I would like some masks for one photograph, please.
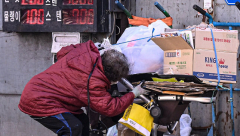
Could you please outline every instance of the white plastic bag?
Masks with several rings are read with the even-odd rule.
[[[122,52],[120,47],[118,46],[112,46],[108,38],[107,36],[106,40],[104,37],[102,44],[95,43],[97,44],[94,45],[98,48],[105,48],[99,51],[100,55],[101,55],[106,51],[112,49],[114,49],[120,52]]]
[[[124,48],[126,49],[122,50],[123,54],[127,57],[129,62],[131,65],[131,69],[130,74],[143,73],[151,72],[155,72],[163,67],[163,54],[164,54],[160,47],[159,47],[151,42],[153,41],[150,41],[146,46],[136,47]]]
[[[152,35],[158,35],[161,33],[163,33],[165,28],[169,28],[165,23],[160,20],[159,20],[146,27],[147,26],[130,27],[126,29],[120,38],[117,43],[124,43],[118,45],[121,49],[123,54],[125,54],[129,61],[131,66],[131,70],[130,74],[145,73],[150,72],[154,72],[158,71],[163,68],[163,63],[164,53],[162,49],[152,41],[150,40],[149,40]],[[155,29],[153,33],[152,32],[153,28]],[[140,40],[135,40],[137,39],[142,39]],[[131,41],[132,42],[127,42],[127,41]]]
[[[113,126],[108,129],[108,131],[107,136],[118,136],[118,131],[116,125]]]
[[[147,27],[146,26],[142,26],[130,27],[126,29],[117,42],[117,43],[124,43],[122,44],[119,45],[122,49],[127,47],[140,46],[144,46],[148,43],[147,42],[151,36],[158,35],[161,33],[164,33],[165,28],[171,29],[162,21],[160,20],[157,21],[151,24]],[[153,33],[152,34],[153,28],[155,29]],[[147,39],[142,39],[140,38],[145,38]],[[142,40],[137,40],[135,39],[140,39]],[[127,41],[132,41],[132,42],[128,42]],[[135,40],[137,41],[133,41],[131,40]],[[126,44],[123,42],[127,42]],[[150,37],[148,38],[145,37]]]
[[[188,114],[182,114],[180,118],[180,135],[183,136],[190,136],[191,130],[192,132],[191,124],[192,120]]]

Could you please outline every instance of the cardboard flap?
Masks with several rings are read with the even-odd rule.
[[[175,50],[188,49],[192,49],[191,45],[190,45],[180,36],[177,36],[173,37],[160,37],[152,38],[151,40],[156,44],[163,50],[165,51],[170,50]]]

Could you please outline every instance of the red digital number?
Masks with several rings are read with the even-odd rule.
[[[93,9],[89,9],[88,12],[88,19],[87,24],[93,24],[94,22],[94,10]]]
[[[82,5],[86,4],[86,0],[80,0],[80,4]]]
[[[77,1],[75,2],[72,0],[72,4],[74,5],[78,4],[78,0],[74,0]]]
[[[85,9],[80,9],[80,24],[86,24],[86,20],[87,16],[86,17],[87,13],[87,10]]]
[[[37,3],[37,5],[43,5],[44,4],[44,0],[38,0]]]
[[[29,5],[36,5],[37,1],[35,0],[29,0]]]
[[[79,10],[77,9],[73,9],[72,13],[74,18],[75,19],[77,24],[79,23],[79,18],[78,20],[79,16]]]
[[[22,0],[21,5],[43,5],[44,1],[42,0],[32,0],[26,1],[28,0]]]
[[[93,0],[88,0],[88,4],[91,5],[93,5]]]
[[[27,0],[22,0],[21,5],[27,5],[29,4],[25,1]]]
[[[26,21],[27,19],[26,24],[28,24],[30,23],[30,10],[27,10],[27,17]]]
[[[30,20],[30,24],[36,24],[37,22],[37,9],[32,9],[31,12]]]
[[[72,24],[79,24],[83,25],[84,24],[88,24],[92,25],[94,22],[94,9],[72,9],[70,14],[67,15],[72,15],[68,18],[73,18],[71,19],[72,21],[71,25]]]
[[[27,19],[26,24],[34,25],[37,24],[41,25],[44,24],[44,9],[38,9],[40,10],[34,9],[30,9],[32,10],[27,10]]]
[[[71,5],[78,5],[76,4],[83,5],[93,5],[93,0],[63,0],[63,4],[66,5],[64,4]]]
[[[44,10],[43,9],[39,9],[38,12],[38,20],[37,24],[44,24]]]

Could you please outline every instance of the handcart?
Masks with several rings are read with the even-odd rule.
[[[157,133],[158,125],[161,125],[168,126],[168,133],[172,133],[177,123],[184,111],[188,106],[190,102],[195,101],[203,103],[208,104],[215,102],[216,98],[215,86],[211,86],[211,90],[205,91],[201,91],[201,94],[198,94],[199,92],[195,94],[191,95],[187,95],[187,93],[179,93],[182,95],[172,93],[169,90],[168,94],[162,91],[163,90],[158,91],[152,90],[148,88],[144,88],[151,91],[150,95],[144,96],[140,96],[140,98],[136,98],[133,103],[149,103],[151,99],[153,99],[155,105],[151,108],[150,112],[154,118],[154,127],[152,133],[153,136],[157,136]],[[197,77],[188,75],[160,75],[157,73],[144,73],[140,74],[130,75],[128,79],[122,79],[121,84],[118,84],[117,91],[114,92],[113,95],[115,97],[123,95],[128,91],[133,89],[133,87],[132,83],[138,82],[142,80],[145,80],[146,82],[153,81],[152,79],[153,77],[160,78],[175,78],[179,81],[183,79],[184,83],[193,83],[201,85],[204,85]],[[132,19],[131,15],[124,7],[120,2],[116,1],[116,5],[117,4],[119,8],[121,8],[128,17],[128,18]],[[166,17],[170,17],[170,16],[159,3],[155,2],[155,6],[161,11],[163,12]],[[121,87],[124,84],[125,88]]]
[[[152,133],[153,136],[157,136],[157,130],[159,125],[167,126],[168,130],[167,134],[168,133],[172,133],[174,129],[175,128],[171,128],[176,126],[181,116],[190,102],[194,101],[199,102],[206,104],[210,104],[214,102],[215,102],[216,98],[215,86],[203,84],[196,76],[188,75],[160,75],[156,73],[142,73],[140,74],[130,75],[128,78],[129,82],[133,83],[133,84],[142,80],[145,80],[145,84],[143,84],[143,88],[144,88],[151,91],[151,93],[144,98],[149,100],[153,99],[155,104],[150,110],[151,115],[154,117],[154,127]],[[183,93],[181,93],[174,91],[169,91],[170,88],[164,88],[162,83],[161,88],[156,90],[155,88],[148,87],[147,83],[150,82],[150,84],[153,83],[153,78],[158,78],[165,79],[174,78],[178,80],[179,81],[184,81],[184,83],[176,85],[178,84],[173,84],[172,88],[177,87],[178,87],[184,84],[192,86],[194,84],[196,85],[209,87],[209,90],[203,91],[200,88],[197,92],[196,90],[194,95],[193,91],[192,94],[187,94],[186,91],[179,91]],[[132,88],[130,83],[126,83],[127,79],[121,82],[130,90]],[[142,103],[146,102],[146,100],[139,98],[138,98],[133,101],[136,103]],[[127,91],[122,88],[119,89],[120,93],[123,93]],[[186,85],[182,90],[187,89]],[[165,93],[164,90],[168,90],[168,93]],[[194,91],[194,87],[190,89]]]
[[[147,95],[142,95],[138,98],[134,99],[134,103],[143,104],[148,103],[153,99],[153,104],[149,110],[151,114],[154,119],[154,127],[152,131],[152,136],[156,136],[160,134],[158,134],[158,129],[159,125],[167,126],[168,130],[166,133],[172,134],[181,116],[190,103],[194,101],[199,102],[205,104],[211,104],[215,102],[217,93],[216,89],[220,91],[225,89],[220,87],[207,84],[204,83],[195,76],[191,75],[161,75],[157,73],[143,73],[139,74],[129,75],[128,79],[123,79],[114,87],[113,85],[111,92],[113,97],[120,97],[133,89],[136,84],[143,80],[146,82],[141,86],[145,89],[151,92]],[[106,129],[116,124],[118,120],[123,116],[121,115],[111,118],[102,116],[101,120],[105,125]],[[185,83],[174,83],[176,84],[168,83],[167,88],[165,84],[153,82],[153,78],[165,79],[174,78],[178,81],[182,81]],[[131,14],[125,9],[123,5],[116,0],[116,4],[127,14],[130,19],[132,18]],[[164,9],[162,8],[160,4],[156,4],[160,10],[164,13],[166,13]],[[180,86],[182,87],[180,90],[176,91]],[[190,87],[192,91],[188,90]]]
[[[143,73],[139,74],[130,75],[127,79],[122,79],[117,85],[117,87],[112,86],[112,97],[120,97],[125,94],[132,90],[140,81],[145,80],[145,82],[142,87],[151,92],[147,95],[143,95],[138,98],[133,99],[135,103],[142,105],[148,103],[152,100],[154,101],[153,104],[149,110],[151,114],[154,119],[154,127],[152,131],[152,136],[158,136],[163,134],[165,132],[158,132],[159,125],[168,127],[167,133],[171,134],[176,127],[181,116],[190,103],[194,101],[199,102],[205,104],[210,104],[216,101],[216,97],[215,86],[210,85],[202,83],[196,76],[190,75],[160,75],[157,73]],[[159,82],[153,82],[153,78],[157,78],[164,79],[174,78],[179,81],[184,81],[184,83],[161,83],[159,84],[171,84],[173,88],[179,87],[185,84],[185,87],[181,88],[186,91],[180,91],[179,90],[177,94],[176,91],[168,91],[168,93],[165,93],[164,90],[168,90],[171,88],[166,88],[167,85],[163,88],[157,89],[149,88],[149,84],[153,83],[157,83]],[[122,117],[123,114],[111,118],[102,116],[102,121],[106,126],[108,128],[116,124],[118,120]],[[164,87],[164,85],[160,85],[160,87]],[[206,89],[198,89],[202,87]],[[219,91],[223,89],[219,87]],[[189,91],[194,89],[196,91]]]

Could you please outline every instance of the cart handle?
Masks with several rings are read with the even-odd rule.
[[[170,17],[169,13],[157,2],[154,3],[154,4],[166,17]]]
[[[119,8],[126,14],[129,19],[133,19],[131,14],[120,2],[116,0],[115,3],[118,7]]]
[[[207,16],[209,19],[209,23],[212,24],[213,23],[213,19],[211,15],[205,11],[197,5],[194,5],[193,8],[194,9],[199,12],[203,15]]]
[[[171,95],[158,95],[158,101],[192,101],[199,102],[207,104],[212,103],[216,101],[216,97],[203,97],[191,96],[187,96]]]
[[[240,11],[240,3],[237,1],[235,4]]]

